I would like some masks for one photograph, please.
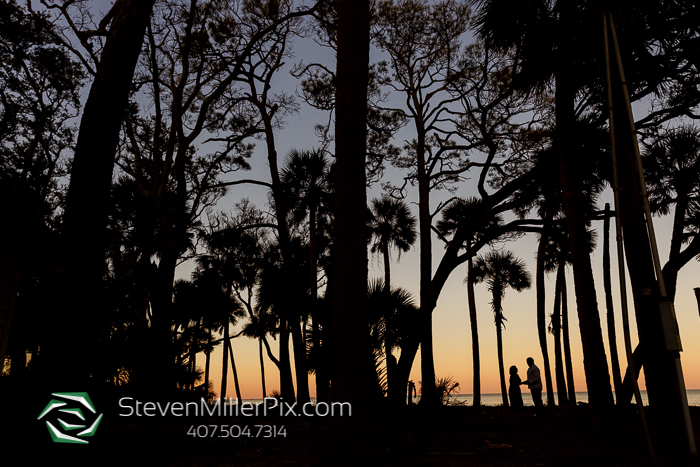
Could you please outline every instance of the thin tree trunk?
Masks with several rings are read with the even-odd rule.
[[[235,388],[237,397],[237,404],[241,404],[242,399],[241,394],[239,383],[238,375],[233,352],[232,348],[232,344],[230,341],[228,344],[228,348],[230,356]]]
[[[293,261],[291,254],[291,248],[290,237],[287,224],[287,218],[289,211],[286,195],[281,183],[274,137],[274,131],[271,120],[264,106],[260,105],[260,110],[265,129],[265,138],[267,150],[267,158],[271,177],[272,195],[275,205],[275,217],[278,230],[279,245],[282,258],[282,277],[290,277]],[[293,323],[289,321],[292,314],[293,314],[288,301],[283,301],[279,309],[281,326],[279,363],[281,394],[284,399],[291,404],[295,399],[295,392],[292,378],[289,345],[289,328]],[[290,297],[294,295],[293,291],[288,290],[288,285],[291,281],[283,281],[283,288],[280,292],[282,296]]]
[[[605,204],[604,225],[603,267],[604,285],[606,300],[607,318],[608,338],[616,401],[617,405],[621,405],[619,398],[622,392],[622,384],[616,338],[614,308],[612,294],[612,286],[610,262],[610,218],[611,214],[609,202]]]
[[[565,273],[561,285],[562,329],[563,339],[564,355],[566,371],[569,404],[576,405],[576,394],[574,382],[572,358],[570,346],[568,312],[568,300],[567,291],[566,276]]]
[[[472,343],[473,377],[473,405],[478,408],[481,404],[480,383],[480,363],[479,346],[477,320],[474,286],[473,275],[473,262],[471,257],[468,262],[467,291],[470,322]]]
[[[298,319],[290,323],[291,334],[293,343],[294,358],[295,364],[295,371],[297,386],[297,399],[299,404],[303,404],[310,401],[308,378],[308,374],[306,362],[306,344],[302,337],[301,326]]]
[[[552,327],[554,338],[555,370],[557,388],[557,392],[559,405],[567,405],[568,401],[562,354],[561,331],[562,331],[561,318],[561,292],[562,284],[565,279],[565,262],[560,261],[557,268],[557,274],[555,288],[555,293],[554,308],[552,316]]]
[[[543,362],[547,396],[547,405],[553,407],[555,402],[548,351],[547,338],[547,328],[545,306],[544,259],[546,246],[549,233],[549,225],[550,221],[548,217],[545,221],[541,235],[537,253],[536,276],[536,305],[537,325],[539,342],[543,358]]]
[[[671,242],[668,261],[667,264],[674,264],[680,256],[684,233],[686,212],[687,211],[689,202],[687,196],[683,195],[679,195],[676,201],[673,223]],[[664,280],[666,287],[667,297],[669,301],[674,302],[676,291],[678,272],[680,268],[676,269],[671,273],[670,267],[668,273],[664,267]]]
[[[205,361],[205,389],[207,401],[209,399],[210,391],[209,381],[210,379],[210,371],[211,351],[207,350],[205,353],[206,358]],[[211,349],[211,342],[212,340],[211,331],[209,331],[208,342],[208,349]]]
[[[420,309],[419,314],[420,324],[419,331],[421,335],[421,394],[420,405],[434,407],[440,405],[440,399],[435,386],[436,382],[433,351],[432,318],[433,308],[430,289],[432,277],[432,218],[430,214],[429,196],[430,192],[430,181],[425,159],[425,132],[420,115],[417,119],[417,144],[416,151],[417,159],[419,199],[420,267]]]
[[[505,379],[504,365],[502,343],[502,326],[499,322],[496,326],[497,334],[497,346],[499,369],[500,385],[501,389],[502,399],[504,407],[508,407],[509,406],[507,390]]]
[[[500,291],[497,287],[494,287],[493,298],[493,302],[497,335],[497,346],[499,370],[500,383],[503,405],[505,407],[509,407],[507,388],[505,378],[502,337],[502,317]]]
[[[263,347],[262,338],[259,338],[259,356],[261,371],[262,393],[263,398],[267,397],[266,385],[265,376],[264,359],[263,354]]]
[[[223,352],[222,375],[220,390],[220,398],[225,401],[226,399],[227,384],[228,368],[228,361],[229,357],[228,346],[230,345],[229,338],[229,326],[228,322],[224,325],[223,340],[223,346],[224,344]]]

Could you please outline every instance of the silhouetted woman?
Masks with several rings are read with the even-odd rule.
[[[519,409],[523,407],[523,401],[521,391],[520,389],[521,379],[518,374],[518,370],[516,366],[512,365],[509,370],[510,377],[509,382],[509,388],[508,392],[509,394],[510,404],[513,409]]]

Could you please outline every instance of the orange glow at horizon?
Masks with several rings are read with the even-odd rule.
[[[437,377],[453,376],[453,380],[460,383],[459,394],[471,394],[473,389],[471,335],[465,288],[466,264],[453,272],[445,286],[433,314],[434,358]],[[506,318],[503,340],[504,363],[507,383],[508,367],[516,365],[523,380],[527,369],[525,361],[526,357],[533,357],[544,378],[544,365],[537,334],[534,283],[532,288],[521,293],[508,289],[503,304],[503,313]],[[700,389],[700,320],[693,288],[699,286],[700,264],[693,260],[679,274],[675,305],[684,351],[680,354],[687,389]],[[492,298],[483,283],[475,286],[478,321],[482,394],[500,393],[495,328],[490,303]],[[256,340],[240,337],[232,341],[243,399],[258,399],[262,397],[262,390],[258,344]],[[567,282],[569,323],[574,377],[576,391],[586,391],[585,378],[572,270],[567,267]],[[392,264],[393,283],[409,290],[417,300],[418,288],[417,248],[402,257],[400,265]],[[601,327],[612,384],[602,272],[602,234],[592,257]],[[614,260],[612,270],[617,346],[622,375],[627,367],[617,281],[617,269]],[[537,246],[537,236],[529,235],[504,246],[526,261],[534,280],[535,253]],[[267,395],[279,389],[279,372],[269,358],[264,354]],[[665,218],[655,220],[662,258],[670,239],[670,222]],[[221,371],[221,345],[212,354],[211,377],[216,393],[220,391]],[[553,307],[554,273],[545,278],[547,325]],[[416,384],[421,380],[420,369],[420,348],[414,361],[410,377]],[[629,315],[633,348],[638,341],[633,305],[630,303]],[[370,258],[370,278],[383,276],[382,267],[375,258]],[[547,339],[552,375],[554,379],[554,342],[552,334],[548,334]],[[227,397],[235,397],[233,378],[229,367]],[[268,337],[273,353],[279,355],[279,342]],[[434,241],[434,258],[440,258],[443,246]],[[310,395],[315,396],[314,376],[309,374]],[[204,354],[199,354],[197,366],[204,367]],[[643,374],[639,379],[641,390],[645,388]],[[615,259],[615,245],[611,249],[611,257]]]

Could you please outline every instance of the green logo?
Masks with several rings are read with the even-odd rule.
[[[102,419],[103,414],[97,416],[95,408],[87,393],[83,392],[76,392],[72,393],[52,393],[52,396],[59,399],[52,399],[38,417],[37,421],[48,415],[52,417],[53,425],[49,419],[45,422],[53,441],[57,443],[66,443],[89,444],[83,437],[93,437]],[[86,417],[84,409],[91,413]]]

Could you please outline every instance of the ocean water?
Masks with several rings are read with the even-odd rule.
[[[502,405],[501,393],[495,394],[481,394],[481,405],[494,406]],[[450,397],[450,404],[469,405],[473,405],[473,394],[459,394]],[[700,406],[700,390],[694,389],[686,390],[689,406]],[[533,402],[528,390],[526,389],[522,391],[524,406],[534,406]],[[588,402],[588,392],[576,392],[576,402]],[[644,405],[648,405],[648,397],[646,391],[641,391],[642,400]],[[247,402],[255,404],[262,403],[263,399],[244,399],[243,402]],[[542,392],[542,397],[546,404],[546,392]],[[414,399],[415,404],[420,400],[420,395]],[[557,396],[555,391],[555,401]],[[314,397],[311,402],[315,402]]]
[[[496,394],[481,394],[481,405],[493,406],[502,405],[502,398],[500,393]],[[461,394],[450,397],[450,403],[456,404],[473,405],[473,394]],[[700,390],[686,390],[689,406],[700,406]],[[523,401],[525,406],[534,406],[533,402],[528,390],[526,389],[522,391]],[[588,403],[588,392],[576,392],[576,401]],[[643,405],[648,405],[648,393],[644,390],[640,391]],[[546,392],[542,392],[542,398],[545,404],[547,399]],[[557,400],[557,393],[554,392],[555,400]]]

